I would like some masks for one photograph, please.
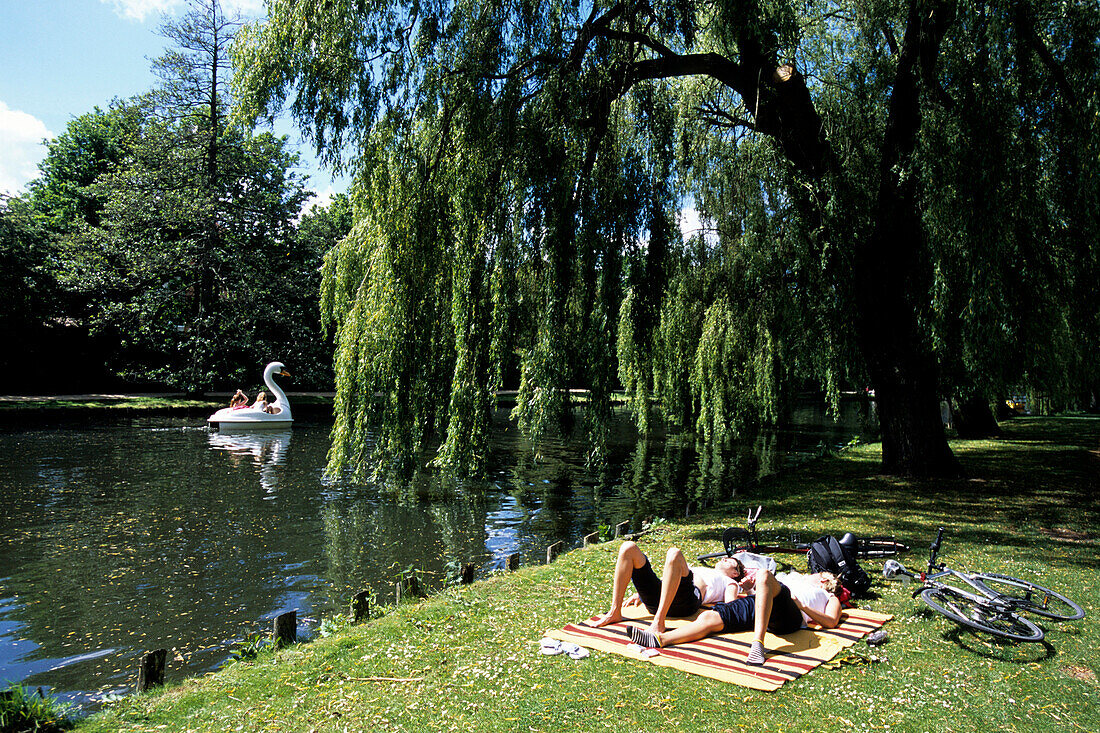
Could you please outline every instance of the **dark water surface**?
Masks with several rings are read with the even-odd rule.
[[[519,551],[525,564],[541,562],[547,545],[560,540],[572,548],[597,527],[656,516],[681,516],[733,495],[748,482],[816,452],[820,444],[842,444],[859,429],[854,409],[838,424],[809,409],[798,413],[799,430],[778,432],[719,455],[697,453],[693,445],[658,435],[641,442],[624,412],[617,415],[609,457],[596,467],[586,468],[584,442],[561,440],[544,446],[540,462],[500,413],[488,481],[454,485],[427,471],[398,488],[323,478],[330,424],[298,421],[291,431],[234,435],[208,432],[201,419],[159,418],[0,432],[0,681],[25,681],[89,709],[105,694],[129,691],[141,652],[169,648],[168,677],[173,679],[214,669],[227,660],[232,642],[269,626],[274,615],[297,609],[301,635],[308,636],[324,614],[345,608],[352,593],[371,587],[385,603],[402,571],[413,565],[441,584],[449,562],[478,562],[484,571],[502,566],[506,556]]]

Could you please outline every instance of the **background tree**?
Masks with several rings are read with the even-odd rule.
[[[381,423],[381,455],[409,455],[433,424],[446,429],[445,461],[475,466],[482,451],[487,405],[514,348],[520,365],[517,419],[536,440],[569,412],[569,386],[591,387],[596,439],[616,372],[632,391],[643,426],[650,394],[661,396],[662,409],[716,441],[776,416],[792,386],[814,378],[834,394],[847,379],[874,386],[883,430],[883,469],[891,473],[948,474],[958,471],[940,420],[941,381],[936,338],[951,339],[950,352],[961,353],[959,305],[981,296],[989,281],[944,266],[946,257],[972,258],[984,245],[977,232],[951,225],[931,203],[953,166],[936,164],[957,151],[932,142],[943,125],[955,123],[971,164],[988,167],[1001,200],[1022,208],[1046,187],[1007,184],[1019,172],[1003,160],[1044,140],[1027,125],[1057,103],[1067,60],[1095,56],[1096,38],[1085,20],[1096,2],[1080,0],[1071,12],[1044,0],[963,3],[946,0],[862,3],[597,2],[592,4],[336,3],[321,13],[305,4],[273,0],[268,23],[241,30],[237,81],[245,117],[269,115],[285,102],[323,155],[340,163],[347,142],[360,185],[354,229],[326,261],[323,306],[337,329],[338,420],[333,460],[365,461],[367,422]],[[968,144],[979,120],[959,113],[979,80],[998,105],[998,129],[1016,137],[1003,150]],[[675,237],[675,216],[690,192],[715,234],[685,248]],[[1009,238],[1002,228],[997,251],[1044,249],[1042,217],[1017,216]],[[990,360],[955,358],[951,388],[988,379]],[[1088,109],[1096,104],[1096,71],[1085,63],[1075,91]],[[1002,53],[1035,63],[1000,77],[1007,64],[980,64]],[[1067,142],[1096,141],[1090,123],[1063,130]],[[1057,285],[1045,289],[1063,312],[1074,308]],[[971,328],[972,355],[987,337]],[[1032,340],[1012,344],[1040,359]],[[953,254],[945,247],[949,230],[958,236]],[[1002,324],[1022,309],[1000,310]],[[930,298],[938,281],[946,299]],[[1041,150],[1025,160],[1052,160]]]
[[[218,325],[226,320],[217,310],[219,306],[216,290],[225,243],[223,237],[228,217],[219,205],[225,177],[234,177],[234,171],[225,171],[223,149],[229,142],[223,113],[228,83],[232,68],[227,49],[240,22],[226,16],[219,0],[188,0],[189,11],[177,20],[168,20],[161,26],[161,34],[173,44],[164,55],[153,61],[153,70],[161,79],[161,85],[151,96],[154,110],[182,136],[189,159],[179,162],[193,170],[193,193],[199,195],[195,208],[200,217],[195,220],[202,227],[194,241],[196,246],[191,261],[195,277],[191,284],[188,340],[190,357],[187,369],[189,389],[200,390],[210,384],[210,361],[214,356],[212,345],[219,341]]]
[[[52,141],[27,201],[29,216],[19,220],[20,241],[31,242],[25,222],[34,222],[38,249],[44,252],[40,269],[56,282],[55,319],[91,334],[96,355],[89,363],[105,363],[112,377],[129,384],[156,384],[198,392],[214,386],[254,385],[259,365],[276,358],[294,366],[296,388],[328,388],[332,381],[331,341],[322,334],[318,305],[321,256],[349,229],[350,203],[340,195],[329,209],[316,207],[297,224],[307,193],[286,140],[230,123],[225,115],[230,60],[225,50],[236,24],[225,17],[218,2],[196,2],[182,19],[165,24],[163,33],[176,45],[153,64],[163,83],[149,94],[77,117]]]
[[[51,345],[56,339],[56,319],[61,313],[57,303],[58,286],[54,275],[49,266],[53,253],[48,232],[41,219],[25,199],[0,196],[0,301],[5,305],[0,311],[0,340],[7,345],[0,359],[0,367],[10,385],[41,388],[45,385],[35,374],[57,354]]]
[[[165,121],[140,100],[82,116],[50,143],[41,178],[33,183],[31,200],[56,252],[51,270],[64,296],[58,307],[65,317],[88,326],[112,372],[123,379],[195,389],[217,383],[222,386],[255,378],[256,364],[276,356],[289,359],[286,348],[297,339],[322,342],[314,290],[312,312],[304,305],[285,311],[282,305],[302,300],[296,287],[314,288],[321,257],[316,237],[299,245],[294,222],[307,195],[294,169],[297,157],[286,150],[286,140],[230,129],[219,148],[220,188],[209,192],[202,155],[196,155],[188,122]],[[202,278],[195,262],[205,260],[215,288],[216,307],[206,307],[200,325],[194,321],[194,303]],[[218,220],[220,249],[214,259],[206,248],[210,218]],[[86,145],[88,140],[110,140],[111,160],[98,157],[102,147]],[[119,117],[127,118],[126,134],[117,134]],[[72,171],[98,171],[94,176],[70,177]],[[194,354],[202,354],[201,372],[194,372]],[[314,375],[324,385],[324,367]]]

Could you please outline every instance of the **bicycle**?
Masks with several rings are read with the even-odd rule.
[[[701,561],[723,557],[730,557],[739,552],[750,552],[762,555],[772,555],[778,553],[804,553],[808,551],[812,543],[802,541],[799,533],[792,534],[787,541],[777,541],[771,544],[761,543],[756,526],[763,508],[759,505],[754,512],[750,507],[747,518],[747,530],[736,527],[727,528],[722,535],[723,551],[698,556],[697,560]],[[886,536],[865,538],[859,538],[849,532],[838,538],[839,543],[858,558],[871,558],[892,556],[910,550],[909,546],[891,537]]]
[[[1085,612],[1082,607],[1062,594],[1034,583],[1009,576],[982,572],[973,573],[956,570],[937,560],[944,530],[941,526],[931,547],[927,572],[913,574],[895,560],[887,560],[882,574],[887,580],[900,576],[919,580],[923,585],[912,593],[935,611],[963,626],[1011,640],[1023,642],[1040,642],[1044,637],[1044,631],[1029,619],[1019,615],[1020,611],[1031,613],[1059,622],[1084,618]],[[961,581],[966,587],[944,583],[945,578]]]

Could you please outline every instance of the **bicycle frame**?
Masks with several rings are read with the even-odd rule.
[[[969,596],[972,600],[981,601],[993,601],[1004,600],[1000,594],[990,589],[979,581],[973,578],[973,574],[949,568],[946,564],[937,561],[944,531],[942,527],[938,530],[936,540],[930,545],[930,553],[927,570],[917,575],[910,572],[900,563],[894,562],[895,569],[889,575],[884,567],[884,575],[889,578],[900,574],[920,581],[921,585],[913,593],[914,597],[927,587],[943,586],[948,584],[938,582],[942,579],[950,577],[958,579],[974,590],[978,591],[981,595],[977,596],[967,593],[965,589],[952,584],[950,587]]]
[[[992,590],[968,573],[941,566],[940,570],[936,572],[923,574],[922,585],[912,593],[915,598],[924,588],[941,587],[948,587],[972,600],[989,606],[998,613],[1015,613],[1024,609],[1023,605]],[[940,582],[940,578],[955,577],[980,594],[969,593],[965,588]]]
[[[1030,582],[1007,576],[982,572],[969,572],[956,570],[937,560],[944,530],[940,528],[931,546],[927,571],[916,574],[909,571],[900,563],[890,560],[884,565],[883,574],[888,580],[898,576],[920,580],[921,584],[913,593],[934,610],[961,625],[1016,641],[1036,642],[1044,639],[1044,630],[1020,614],[1033,613],[1055,621],[1073,620],[1084,617],[1084,611],[1079,605],[1057,592]],[[1014,595],[1013,590],[1023,591],[1023,595]],[[988,586],[985,581],[993,583],[995,587]]]
[[[763,507],[758,505],[755,512],[750,508],[746,521],[748,529],[744,530],[734,527],[727,528],[722,538],[723,546],[723,551],[701,555],[696,559],[703,560],[730,556],[740,551],[745,551],[761,554],[770,554],[779,552],[798,553],[804,552],[810,547],[809,543],[803,543],[798,535],[793,534],[787,545],[761,543],[756,526]]]
[[[747,530],[732,527],[728,528],[723,536],[724,551],[700,555],[696,558],[700,561],[731,556],[738,551],[747,551],[759,554],[770,555],[780,553],[800,554],[809,550],[812,543],[803,541],[800,533],[791,533],[788,540],[779,540],[764,544],[760,541],[757,525],[763,506],[757,506],[755,511],[750,507],[746,520]],[[852,543],[849,547],[858,558],[873,558],[890,556],[910,550],[908,546],[892,537],[874,537],[858,539],[850,534],[844,536],[850,538]],[[846,540],[841,537],[841,544]]]

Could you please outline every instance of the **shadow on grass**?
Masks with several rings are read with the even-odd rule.
[[[1056,648],[1045,639],[1040,642],[1020,642],[1002,638],[958,625],[954,625],[948,629],[939,633],[940,638],[978,656],[988,659],[1016,664],[1029,664],[1052,658],[1057,654]],[[923,606],[913,613],[913,617],[920,619],[927,624],[924,630],[929,635],[935,634],[935,624],[945,619],[930,608]]]
[[[1057,654],[1055,647],[1046,640],[1039,642],[1016,642],[969,630],[960,627],[943,633],[942,637],[946,640],[957,644],[968,652],[987,659],[1014,664],[1031,664],[1054,658]]]

